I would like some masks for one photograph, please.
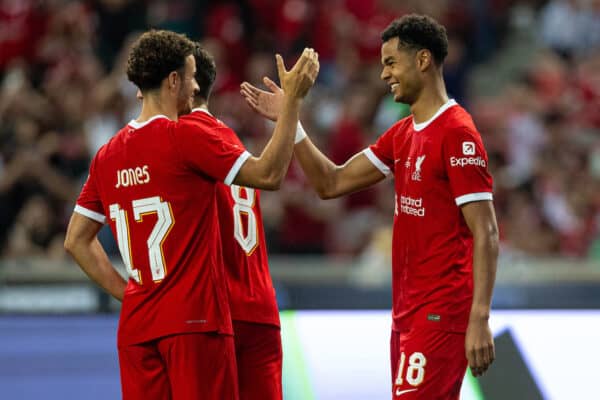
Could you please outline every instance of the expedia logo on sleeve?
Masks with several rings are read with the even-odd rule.
[[[487,165],[486,161],[481,156],[473,157],[456,157],[452,156],[450,159],[450,163],[451,167],[458,167],[473,166],[486,167]],[[476,156],[476,146],[475,142],[469,141],[463,141],[462,144],[462,152],[464,156]]]
[[[471,165],[476,166],[482,167],[486,167],[486,162],[481,156],[475,157],[462,157],[458,158],[453,156],[450,159],[450,163],[451,167],[463,167]]]
[[[463,155],[469,156],[470,155],[475,155],[476,153],[476,147],[474,142],[468,141],[466,141],[462,143],[462,147]]]

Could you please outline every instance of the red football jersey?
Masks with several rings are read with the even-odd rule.
[[[429,327],[461,332],[466,330],[472,301],[473,283],[472,271],[473,239],[459,206],[472,201],[492,200],[492,178],[487,169],[488,159],[479,134],[469,114],[451,99],[430,120],[420,124],[415,124],[411,115],[399,121],[380,137],[376,143],[365,150],[364,154],[386,175],[393,170],[395,178],[396,202],[393,235],[393,329],[399,331],[414,327]]]
[[[233,334],[226,288],[217,214],[217,181],[223,181],[230,185],[249,154],[242,147],[224,141],[211,130],[183,122],[176,123],[163,116],[157,116],[143,123],[130,122],[99,150],[90,167],[90,174],[77,202],[75,211],[102,223],[108,222],[118,243],[120,252],[130,277],[122,306],[118,337],[119,345],[134,344],[177,333],[217,331],[226,334]]]
[[[229,186],[219,183],[217,187],[217,202],[222,245],[226,271],[232,319],[240,321],[275,325],[280,326],[278,309],[274,290],[269,270],[266,245],[260,203],[260,190],[233,185]],[[242,148],[244,146],[234,131],[203,109],[194,109],[192,113],[181,117],[185,122],[197,124],[213,132],[224,140]]]

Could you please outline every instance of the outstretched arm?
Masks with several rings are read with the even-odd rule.
[[[311,49],[305,49],[299,60],[290,71],[286,70],[281,56],[276,56],[279,76],[285,91],[282,97],[280,114],[273,133],[272,137],[259,157],[251,157],[243,164],[233,182],[238,185],[270,190],[278,189],[285,174],[293,153],[294,141],[294,135],[298,121],[301,102],[314,83],[319,70],[318,55]]]
[[[328,158],[313,144],[311,140],[307,137],[295,146],[295,154],[304,172],[308,178],[312,186],[317,192],[322,199],[327,199],[336,198],[371,186],[385,178],[385,175],[378,169],[373,164],[363,153],[357,153],[341,166],[336,165]]]
[[[492,201],[478,201],[462,205],[461,210],[467,224],[473,235],[474,242],[473,249],[473,299],[466,336],[465,347],[466,355],[471,369],[474,376],[482,375],[493,361],[495,357],[495,352],[493,338],[488,321],[490,313],[492,294],[495,280],[498,251],[498,229]]]
[[[321,198],[325,199],[334,198],[366,188],[384,179],[385,175],[362,153],[357,153],[344,164],[339,166],[334,163],[321,152],[304,133],[296,134],[296,143],[294,151],[299,162],[310,182]],[[281,117],[282,104],[285,91],[280,88],[271,80],[265,77],[264,82],[271,92],[258,89],[245,81],[241,86],[241,92],[250,107],[266,118],[276,121]]]

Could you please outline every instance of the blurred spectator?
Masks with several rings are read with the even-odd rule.
[[[16,220],[9,234],[9,239],[3,255],[7,257],[39,257],[47,259],[62,259],[66,257],[63,249],[64,233],[54,217],[56,211],[52,209],[50,199],[39,196],[34,196],[27,201],[17,216]]]
[[[544,43],[561,55],[568,58],[584,54],[597,49],[600,44],[600,6],[597,0],[551,0],[545,5],[540,14],[540,33]]]

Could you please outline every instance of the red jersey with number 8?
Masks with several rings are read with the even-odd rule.
[[[269,270],[265,238],[260,203],[260,191],[255,189],[234,185],[230,186],[221,183],[217,184],[217,203],[222,246],[228,286],[232,320],[280,326],[278,309],[274,290]],[[194,109],[193,112],[180,118],[188,122],[211,127],[213,132],[227,142],[243,148],[244,146],[234,131],[203,109]]]
[[[479,134],[469,114],[451,99],[430,120],[420,124],[414,123],[412,116],[402,119],[381,136],[364,154],[385,174],[393,171],[395,178],[396,202],[393,235],[393,330],[400,331],[420,327],[458,332],[464,332],[467,326],[473,295],[473,238],[459,207],[473,201],[492,200],[492,178],[488,171],[488,159]]]
[[[172,334],[215,331],[224,334],[233,334],[227,295],[217,213],[217,182],[231,184],[244,162],[250,155],[243,147],[223,140],[208,126],[171,121],[167,117],[159,115],[143,123],[130,122],[99,150],[92,162],[88,179],[81,192],[75,211],[101,223],[107,222],[111,227],[129,276],[119,323],[118,342],[120,346],[144,342]]]

